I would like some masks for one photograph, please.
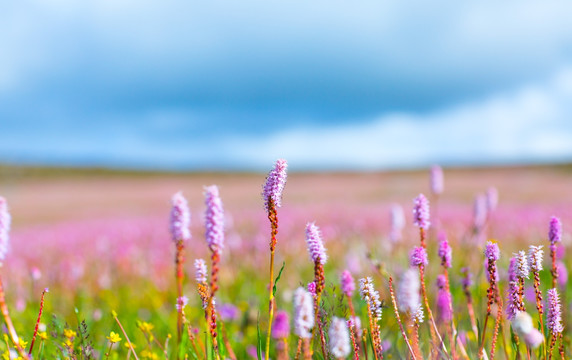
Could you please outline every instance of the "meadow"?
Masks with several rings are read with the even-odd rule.
[[[5,167],[0,169],[0,193],[12,218],[8,249],[0,271],[7,309],[19,339],[15,339],[5,321],[0,351],[5,358],[26,357],[32,345],[43,291],[48,287],[32,353],[34,359],[227,359],[271,358],[394,359],[568,358],[571,289],[567,286],[569,231],[572,215],[570,183],[572,169],[567,166],[542,166],[534,167],[445,169],[442,193],[432,184],[429,170],[370,173],[290,173],[277,203],[261,195],[268,175],[261,173],[202,173],[188,174]],[[560,274],[555,286],[561,301],[563,331],[558,334],[553,301],[547,301],[553,281],[549,228],[554,215],[563,223],[561,237],[551,239]],[[188,233],[173,225],[173,195],[180,191],[188,203],[191,221]],[[273,272],[269,273],[272,231],[277,226]],[[425,195],[430,209],[427,220],[419,210],[420,193]],[[543,246],[544,258],[535,262],[530,246]],[[195,259],[205,259],[206,274],[196,274]],[[533,265],[525,275],[517,253],[523,249],[527,266]],[[267,341],[270,316],[275,330]],[[445,239],[452,252],[441,250]],[[359,320],[348,323],[353,312]],[[542,299],[537,299],[536,284]],[[414,218],[415,198],[418,212]]]

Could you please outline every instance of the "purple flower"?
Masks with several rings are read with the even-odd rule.
[[[551,245],[555,245],[557,243],[561,242],[562,232],[562,227],[561,222],[558,217],[553,216],[550,221],[549,232],[548,234]]]
[[[542,247],[544,246],[535,246],[531,245],[529,249],[529,256],[528,260],[530,268],[533,272],[538,272],[542,270],[543,252]]]
[[[431,190],[434,195],[439,195],[443,192],[444,188],[444,181],[443,172],[440,166],[436,165],[433,165],[430,171],[430,182]]]
[[[226,303],[219,306],[218,311],[222,320],[225,321],[232,321],[238,319],[240,313],[237,307],[232,304]]]
[[[461,281],[462,285],[464,288],[468,288],[473,285],[473,276],[468,267],[464,267],[461,269],[461,273],[464,275]]]
[[[316,284],[315,282],[311,282],[307,284],[307,290],[312,296],[316,296]]]
[[[430,213],[429,202],[423,194],[419,194],[419,196],[414,199],[414,207],[413,211],[414,223],[418,228],[428,229],[430,225]]]
[[[172,196],[172,207],[170,217],[170,229],[173,241],[177,242],[181,240],[186,241],[190,240],[191,236],[189,229],[190,223],[190,213],[187,201],[183,196],[181,192],[178,192]]]
[[[8,251],[9,247],[9,235],[11,224],[11,217],[8,211],[7,203],[4,197],[0,197],[0,265],[1,265]]]
[[[446,235],[443,231],[439,235],[440,242],[439,244],[438,255],[441,259],[441,263],[444,267],[449,268],[451,268],[452,264],[452,249],[449,245]]]
[[[562,320],[561,306],[558,292],[556,288],[548,289],[547,296],[548,303],[547,320],[547,325],[552,334],[562,333],[563,329]]]
[[[519,311],[520,298],[519,297],[519,286],[517,281],[509,281],[509,287],[507,297],[506,315],[508,320],[513,320]]]
[[[195,271],[195,278],[197,282],[197,283],[206,284],[207,280],[207,275],[208,273],[206,264],[204,260],[202,259],[196,259],[194,263]]]
[[[264,199],[265,207],[268,212],[269,208],[269,203],[271,199],[277,209],[281,206],[282,193],[286,182],[287,176],[287,164],[286,160],[282,159],[278,159],[275,164],[274,168],[270,171],[266,179],[263,189],[262,195]]]
[[[487,219],[487,200],[485,196],[480,194],[475,197],[474,205],[473,222],[474,227],[478,230],[482,228],[485,224]]]
[[[176,309],[180,312],[188,303],[189,299],[185,296],[182,296],[177,298]]]
[[[490,187],[487,191],[485,197],[486,195],[486,202],[487,212],[489,213],[493,212],[496,208],[498,204],[498,192],[496,188],[492,187]]]
[[[403,209],[399,204],[393,204],[391,208],[391,221],[390,240],[393,242],[399,242],[402,238],[402,231],[405,225],[405,218],[404,214]]]
[[[348,270],[345,270],[341,275],[341,280],[340,278],[342,292],[347,296],[350,298],[355,290],[355,283],[353,278],[351,274]]]
[[[426,251],[423,247],[419,246],[420,247],[415,247],[410,253],[410,265],[413,266],[419,266],[423,265],[424,266],[428,265],[428,256]]]
[[[491,241],[488,241],[485,248],[485,255],[488,260],[495,261],[499,260],[500,256],[500,252],[499,248],[497,244]]]
[[[274,339],[281,339],[289,337],[290,332],[289,313],[283,310],[279,310],[276,314],[272,327],[272,331],[271,334]]]
[[[513,256],[510,260],[509,264],[508,273],[508,280],[509,282],[513,282],[517,281],[516,268],[517,259],[514,257]]]
[[[216,253],[220,253],[224,247],[224,215],[222,202],[219,196],[219,191],[216,185],[205,187],[205,197],[206,211],[205,218],[206,232],[205,237],[210,250]]]
[[[329,346],[330,352],[334,358],[346,358],[350,353],[352,348],[350,342],[350,337],[348,328],[345,320],[337,317],[333,317],[331,323],[328,333],[329,337]]]
[[[411,268],[404,272],[400,280],[399,285],[397,289],[397,299],[399,303],[399,310],[403,312],[407,312],[410,314],[414,314],[414,313],[420,305],[420,290],[421,286],[419,276],[416,270]]]
[[[311,259],[313,263],[319,261],[322,265],[326,263],[327,259],[327,255],[323,243],[320,231],[318,227],[313,222],[307,224],[306,229],[306,241],[309,254]]]
[[[451,295],[446,286],[446,279],[444,275],[439,275],[437,278],[438,293],[437,296],[437,306],[439,317],[442,322],[448,322],[452,319],[452,315],[451,306],[452,302]]]
[[[567,284],[568,276],[568,272],[566,267],[564,263],[560,261],[558,262],[557,263],[558,283],[562,288],[565,288]]]

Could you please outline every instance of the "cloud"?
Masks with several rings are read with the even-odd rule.
[[[437,161],[462,161],[569,158],[567,118],[571,113],[565,99],[570,93],[569,69],[572,63],[572,22],[568,21],[572,3],[555,1],[539,3],[514,1],[466,3],[444,0],[433,3],[365,0],[357,3],[334,0],[271,2],[257,0],[210,2],[177,0],[27,1],[0,4],[0,46],[0,160],[177,168],[245,166],[263,168],[277,156],[288,156],[302,166],[367,168],[407,166]]]
[[[572,96],[572,68],[566,68],[559,72],[549,81],[539,85],[526,86],[514,92],[500,93],[478,102],[471,102],[423,115],[404,113],[388,114],[358,125],[327,128],[309,127],[278,133],[265,139],[236,139],[227,146],[237,158],[247,158],[256,164],[269,163],[274,157],[284,157],[290,160],[292,166],[306,169],[319,168],[357,169],[404,168],[429,165],[436,162],[447,164],[477,164],[558,161],[572,161],[572,124],[569,120],[572,116],[572,105],[569,100]]]

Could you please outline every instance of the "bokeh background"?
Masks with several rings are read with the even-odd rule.
[[[193,241],[188,245],[186,289],[192,308],[200,307],[192,282],[192,259],[209,255],[203,238],[203,185],[218,184],[226,212],[227,245],[221,264],[221,304],[236,304],[241,315],[226,325],[244,337],[237,350],[243,356],[256,339],[256,313],[265,306],[266,265],[269,228],[260,193],[266,174],[278,157],[288,159],[290,173],[281,210],[277,263],[288,262],[277,305],[290,309],[289,293],[313,274],[305,253],[304,225],[314,219],[321,228],[331,259],[326,272],[332,283],[343,268],[351,269],[356,277],[372,275],[372,264],[380,263],[395,275],[406,267],[409,248],[419,240],[410,215],[413,198],[422,192],[430,195],[428,167],[438,163],[445,171],[445,193],[430,198],[435,210],[435,232],[444,228],[459,251],[452,278],[458,282],[460,266],[470,266],[477,276],[476,296],[484,297],[485,285],[479,252],[486,236],[501,241],[503,278],[511,251],[545,242],[550,215],[558,215],[564,223],[564,247],[570,246],[572,152],[572,4],[568,2],[484,1],[469,3],[454,1],[415,2],[368,0],[353,2],[335,0],[241,1],[56,0],[0,2],[0,194],[7,199],[13,219],[11,251],[2,270],[10,306],[20,326],[35,321],[39,291],[46,286],[53,290],[46,309],[72,325],[85,318],[103,352],[106,333],[115,326],[108,313],[115,308],[136,333],[135,320],[153,321],[163,342],[175,323],[173,266],[174,248],[167,230],[171,196],[181,189],[191,207]],[[476,240],[475,222],[483,195],[492,187],[499,191],[499,204],[486,215],[487,225]],[[401,206],[405,221],[402,243],[389,242],[392,209]],[[190,311],[188,316],[199,323],[202,313]]]

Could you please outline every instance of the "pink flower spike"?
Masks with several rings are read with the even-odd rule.
[[[264,185],[262,194],[266,210],[270,209],[269,208],[269,202],[271,198],[276,208],[282,207],[281,206],[282,193],[286,182],[287,176],[287,164],[286,160],[282,159],[278,159],[275,164],[274,168],[270,171],[267,177]]]
[[[444,189],[444,179],[443,172],[441,167],[437,165],[435,165],[431,167],[430,174],[430,180],[431,192],[435,195],[441,195]]]
[[[288,312],[284,311],[285,310],[281,310],[276,313],[276,316],[273,323],[272,328],[271,334],[274,339],[279,339],[288,338],[290,333],[290,327],[289,316]]]
[[[222,203],[219,195],[219,191],[216,185],[205,187],[205,200],[206,208],[205,221],[206,231],[205,236],[209,249],[216,253],[220,253],[224,247],[224,215]]]
[[[319,261],[322,265],[326,263],[327,259],[327,256],[325,248],[323,244],[321,233],[319,228],[312,222],[307,224],[306,229],[306,241],[309,254],[312,261],[313,262]]]
[[[444,267],[449,268],[451,268],[452,264],[452,248],[450,247],[445,233],[441,232],[439,235],[440,242],[439,244],[438,255],[441,259],[441,263]]]
[[[196,259],[194,263],[195,269],[195,278],[197,282],[198,283],[202,284],[206,284],[207,282],[207,273],[208,273],[206,264],[204,260],[202,259]]]
[[[500,256],[500,252],[499,248],[497,244],[491,241],[488,241],[486,245],[485,251],[485,255],[488,260],[496,261],[499,260]]]
[[[415,247],[410,253],[410,265],[413,266],[419,266],[423,265],[424,266],[428,265],[428,258],[426,250],[423,247],[419,246],[420,247]]]
[[[1,265],[9,249],[9,235],[11,224],[11,218],[5,198],[0,197],[0,265]]]
[[[173,195],[171,203],[172,203],[172,207],[170,217],[170,228],[173,241],[176,242],[181,240],[186,241],[190,240],[191,236],[189,228],[191,219],[190,218],[190,213],[187,201],[184,197],[181,192],[177,192],[177,193]]]
[[[417,227],[422,228],[426,230],[430,227],[430,213],[429,202],[423,194],[419,194],[417,198],[414,199],[414,207],[413,211],[414,223]]]
[[[547,294],[548,300],[547,325],[549,329],[552,334],[562,333],[563,330],[561,306],[558,292],[556,288],[548,290]]]
[[[562,232],[562,227],[561,222],[558,217],[553,216],[551,219],[549,228],[549,232],[548,234],[551,245],[555,245],[557,243],[561,242]]]
[[[355,283],[353,278],[351,274],[348,270],[346,270],[342,273],[341,278],[341,287],[342,291],[346,296],[351,297],[352,297],[353,293],[355,290]]]

